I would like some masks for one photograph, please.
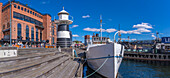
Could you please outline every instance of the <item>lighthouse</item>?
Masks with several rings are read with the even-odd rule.
[[[73,21],[71,20],[69,20],[69,13],[68,12],[64,10],[64,6],[63,9],[63,10],[58,13],[59,19],[54,22],[58,25],[57,34],[57,47],[61,46],[59,47],[64,48],[69,48],[71,46],[72,42],[72,34],[70,30],[69,32],[69,25],[73,23]]]

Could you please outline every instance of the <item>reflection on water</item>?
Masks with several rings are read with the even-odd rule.
[[[125,60],[125,58],[122,62],[122,63],[119,69],[119,78],[170,78],[170,64],[169,62],[165,62],[151,61],[146,61],[130,60]]]
[[[121,65],[119,69],[118,78],[170,78],[170,62],[166,62],[150,61],[144,61],[134,60],[130,60],[124,59],[121,64]],[[98,74],[96,73],[97,74],[93,75],[90,77],[88,78],[104,78],[102,77]],[[87,68],[87,75],[93,72],[94,71],[89,68]]]

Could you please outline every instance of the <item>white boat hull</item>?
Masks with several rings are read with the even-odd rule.
[[[112,44],[101,45],[97,45],[89,46],[87,50],[86,56],[87,60],[89,67],[93,69],[93,70],[97,70],[104,62],[107,59],[101,57],[111,57],[113,58],[109,58],[100,70],[98,71],[97,72],[105,77],[110,78],[116,78],[118,71],[120,65],[123,57],[124,51],[124,46],[121,45],[116,43],[112,43]],[[100,59],[92,60],[88,60],[89,59],[93,59],[91,58],[103,58]]]

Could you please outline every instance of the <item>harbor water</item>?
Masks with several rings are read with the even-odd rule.
[[[151,61],[146,61],[132,60],[124,59],[121,64],[120,68],[119,69],[118,78],[170,78],[170,64],[169,62],[165,62]],[[88,78],[103,78],[103,77],[96,73],[97,74],[93,75],[90,77]],[[94,71],[89,68],[87,68],[87,75],[93,72]]]

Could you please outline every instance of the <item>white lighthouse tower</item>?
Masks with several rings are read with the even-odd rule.
[[[70,30],[69,32],[69,25],[73,23],[73,21],[71,20],[69,20],[69,13],[68,12],[64,10],[64,6],[63,9],[63,10],[58,13],[59,19],[60,20],[56,20],[55,23],[58,24],[57,37],[57,47],[61,46],[59,47],[63,48],[67,48],[71,46],[72,40],[72,35]]]

